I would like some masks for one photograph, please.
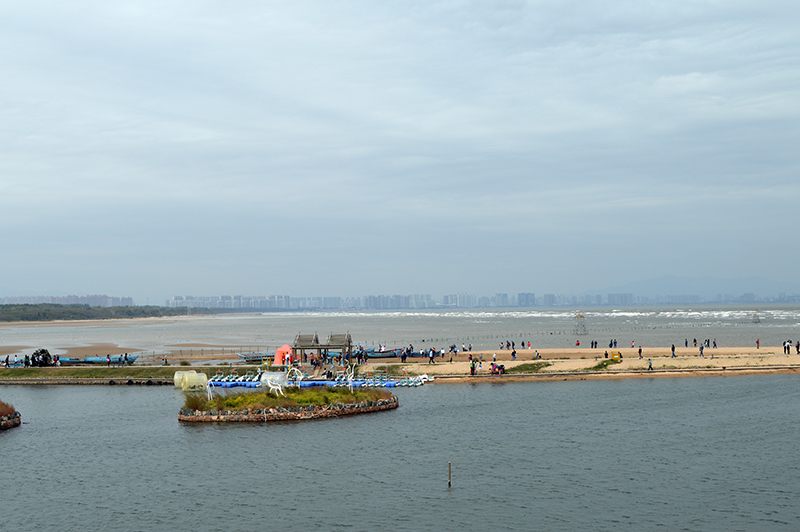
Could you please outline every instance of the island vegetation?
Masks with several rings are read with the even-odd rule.
[[[392,395],[388,390],[373,388],[351,390],[346,387],[329,387],[295,388],[284,388],[285,396],[270,392],[244,392],[227,395],[214,396],[210,401],[206,394],[188,394],[184,407],[196,411],[222,411],[263,410],[278,408],[288,408],[342,404],[352,404],[390,399]]]

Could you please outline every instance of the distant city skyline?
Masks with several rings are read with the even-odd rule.
[[[493,296],[479,296],[461,293],[435,298],[428,294],[402,295],[371,295],[359,297],[321,296],[312,297],[272,296],[175,296],[164,303],[166,307],[215,308],[291,309],[359,309],[382,310],[446,308],[508,308],[622,306],[697,304],[719,303],[723,304],[768,302],[777,303],[800,303],[800,294],[784,294],[761,296],[750,292],[738,295],[720,294],[711,300],[695,295],[674,295],[650,297],[638,296],[632,293],[620,293],[601,295],[584,295],[544,294],[537,296],[533,293],[520,293],[516,294],[498,293]]]
[[[471,293],[465,291],[443,295],[419,294],[378,294],[355,296],[294,296],[286,294],[274,295],[173,295],[161,301],[144,300],[129,296],[111,296],[99,294],[81,296],[75,295],[10,295],[0,298],[0,304],[32,304],[43,303],[66,304],[86,304],[93,306],[153,305],[170,307],[280,309],[345,309],[349,308],[382,309],[467,308],[627,306],[720,303],[754,303],[761,302],[800,303],[800,290],[793,286],[758,278],[730,280],[663,278],[638,284],[636,289],[569,294],[550,292],[495,292],[491,295]],[[680,288],[701,288],[706,291],[682,290]]]
[[[441,298],[435,298],[428,294],[402,295],[374,295],[350,297],[334,296],[293,297],[288,295],[256,296],[232,295],[208,296],[174,296],[164,302],[163,306],[173,308],[219,308],[263,310],[288,309],[320,309],[325,310],[348,309],[387,310],[408,309],[477,308],[508,308],[625,306],[698,304],[773,303],[800,303],[800,295],[783,293],[765,296],[749,293],[739,295],[721,294],[711,300],[695,295],[676,295],[649,297],[638,296],[632,293],[621,293],[601,295],[570,295],[545,293],[540,296],[528,292],[515,294],[497,293],[493,296],[480,296],[464,293],[446,295]],[[35,304],[82,305],[105,307],[118,306],[142,306],[148,303],[135,302],[133,298],[102,295],[72,296],[13,296],[0,298],[0,304],[6,305]]]

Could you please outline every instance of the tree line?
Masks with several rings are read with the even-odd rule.
[[[254,312],[254,309],[229,309],[195,308],[190,309],[153,306],[132,306],[100,307],[85,305],[33,304],[14,304],[12,305],[0,305],[0,322],[16,322],[70,320],[90,320],[140,318],[165,317],[190,315],[209,315],[240,312]],[[258,312],[264,312],[260,308]]]

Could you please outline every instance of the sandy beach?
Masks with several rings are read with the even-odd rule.
[[[476,376],[470,376],[468,356],[460,354],[449,363],[450,357],[438,358],[434,365],[419,359],[403,367],[409,373],[420,374],[424,373],[445,379],[499,379],[490,373],[493,356],[497,354],[497,363],[502,364],[508,369],[525,364],[542,361],[550,364],[533,374],[508,374],[501,376],[502,380],[530,380],[530,378],[561,377],[573,379],[590,378],[613,378],[659,376],[705,376],[721,374],[742,374],[772,372],[800,372],[800,354],[784,355],[781,347],[754,349],[730,347],[706,350],[701,358],[698,350],[691,354],[683,353],[676,349],[676,357],[672,358],[670,348],[655,348],[643,349],[642,358],[638,358],[638,348],[615,350],[622,353],[622,361],[599,371],[591,369],[605,359],[605,350],[595,350],[589,353],[579,353],[574,350],[539,350],[542,359],[535,359],[529,351],[518,352],[515,362],[508,351],[488,351],[472,352],[473,357],[479,359],[483,355],[482,367]],[[381,363],[370,361],[377,368]],[[652,360],[652,371],[647,368]]]
[[[384,373],[387,369],[402,374],[426,374],[437,377],[440,382],[512,381],[557,378],[577,379],[730,375],[800,372],[800,354],[784,355],[782,347],[765,347],[758,348],[734,347],[705,348],[703,357],[699,356],[699,348],[676,348],[676,355],[673,359],[670,347],[643,348],[640,360],[637,347],[613,350],[599,349],[539,349],[540,359],[535,359],[536,349],[518,351],[516,360],[512,360],[512,353],[508,350],[461,352],[456,356],[437,357],[432,365],[427,358],[413,357],[403,364],[399,358],[372,359],[358,370],[362,373]],[[239,363],[238,351],[248,352],[247,346],[230,346],[190,343],[169,346],[172,350],[167,360],[172,366],[184,361],[194,366],[212,366],[222,363]],[[490,366],[496,355],[497,364],[503,364],[508,369],[534,362],[548,362],[547,366],[535,372],[494,376],[490,374]],[[606,350],[610,358],[615,351],[622,355],[620,362],[599,371],[592,368],[605,359]],[[123,347],[104,344],[84,348],[89,351],[105,349],[112,353],[126,352]],[[483,363],[474,377],[470,375],[469,355]],[[162,357],[153,358],[144,353],[139,363],[160,365]],[[305,364],[304,369],[310,372],[310,366]],[[652,360],[652,371],[647,368]]]

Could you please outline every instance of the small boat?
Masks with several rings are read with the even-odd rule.
[[[101,364],[110,362],[113,365],[119,365],[121,358],[124,362],[125,354],[121,355],[111,355],[108,360],[107,357],[103,356],[86,357],[82,359],[76,359],[73,357],[61,357],[60,360],[62,364],[68,363],[72,364],[73,363],[79,364],[83,363],[88,364]],[[127,355],[127,364],[129,365],[133,364],[139,355]],[[68,358],[70,362],[64,362]]]
[[[389,349],[385,348],[379,349],[372,348],[362,352],[369,358],[380,358],[399,357],[405,349],[402,348]]]
[[[246,363],[251,363],[263,364],[265,360],[270,359],[274,360],[275,353],[250,352],[248,353],[239,353],[238,355],[239,359]]]

